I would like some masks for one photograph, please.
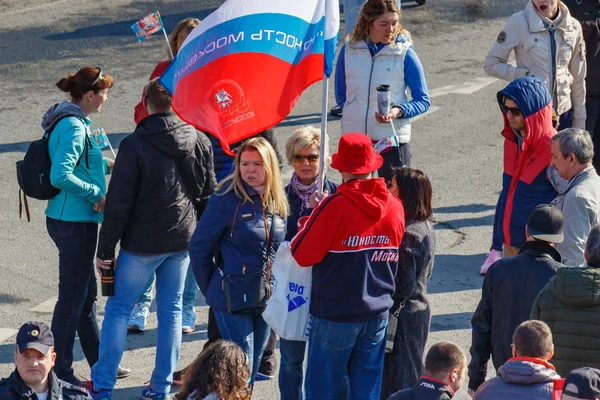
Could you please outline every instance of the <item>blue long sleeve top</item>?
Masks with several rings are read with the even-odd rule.
[[[410,47],[407,51],[404,62],[404,67],[405,81],[411,92],[412,99],[408,102],[399,106],[403,112],[402,118],[411,118],[426,112],[430,106],[430,100],[423,68],[421,63],[415,51]],[[345,61],[345,44],[340,51],[336,65],[335,80],[335,92],[336,102],[338,106],[342,107],[346,101],[346,84]],[[366,43],[373,58],[386,44],[380,43],[376,44],[367,39]],[[398,41],[406,40],[403,36],[399,36]]]

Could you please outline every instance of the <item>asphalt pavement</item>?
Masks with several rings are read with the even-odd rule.
[[[195,17],[202,19],[222,3],[216,0],[186,1],[98,0],[0,0],[0,89],[0,325],[0,377],[7,376],[13,368],[14,334],[23,322],[33,319],[49,322],[57,291],[57,251],[46,232],[44,210],[45,202],[30,200],[32,222],[19,219],[18,187],[16,181],[14,163],[22,158],[29,142],[41,136],[41,117],[48,107],[65,98],[54,84],[60,79],[86,65],[99,66],[116,79],[102,113],[92,116],[95,127],[104,127],[116,149],[121,140],[134,129],[133,108],[140,98],[142,88],[156,63],[165,58],[164,38],[157,34],[138,44],[130,27],[136,20],[156,10],[160,11],[169,33],[182,18]],[[490,245],[495,204],[501,184],[502,142],[500,135],[502,120],[494,95],[505,83],[484,77],[482,67],[483,59],[507,17],[523,7],[524,0],[431,0],[420,8],[413,2],[403,3],[403,24],[413,35],[414,47],[424,66],[432,100],[432,110],[414,122],[412,140],[413,166],[427,172],[433,183],[437,244],[435,266],[428,290],[433,314],[429,344],[444,340],[454,341],[468,351],[470,340],[470,319],[479,299],[482,280],[478,272]],[[129,336],[122,364],[133,369],[132,376],[119,382],[113,395],[116,400],[140,398],[140,391],[150,376],[154,360],[157,322],[154,305],[145,334]],[[294,128],[309,124],[320,125],[321,83],[316,83],[304,93],[288,118],[276,128],[281,150]],[[206,338],[207,307],[199,294],[197,331],[183,338],[180,368],[190,363],[200,351]],[[277,382],[257,382],[254,399],[278,399]],[[328,129],[333,152],[340,136],[339,119],[329,118]],[[89,368],[77,343],[75,369],[80,376],[89,376]],[[99,298],[98,313],[102,319],[104,300]],[[466,383],[456,398],[466,398]],[[339,181],[339,174],[330,170],[329,175]],[[291,167],[286,167],[285,178],[290,178]],[[328,99],[333,106],[333,92]]]

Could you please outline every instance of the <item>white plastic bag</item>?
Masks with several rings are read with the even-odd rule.
[[[297,264],[291,253],[290,242],[283,242],[279,247],[272,268],[275,283],[273,292],[262,315],[265,320],[275,331],[279,336],[287,340],[307,341],[312,317],[309,312],[312,281],[312,267],[302,267]]]

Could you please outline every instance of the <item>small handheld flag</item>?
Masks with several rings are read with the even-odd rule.
[[[135,23],[131,27],[135,34],[139,42],[143,41],[146,37],[151,35],[161,30],[162,30],[168,47],[171,54],[171,58],[174,58],[174,56],[171,48],[169,42],[159,11],[153,13],[146,16]]]
[[[94,138],[97,145],[102,149],[108,147],[109,147],[114,157],[116,158],[116,155],[112,146],[103,128],[97,128],[92,131],[92,134]]]
[[[144,17],[132,25],[132,29],[136,35],[138,41],[143,41],[146,37],[151,35],[163,29],[162,21],[158,11]]]

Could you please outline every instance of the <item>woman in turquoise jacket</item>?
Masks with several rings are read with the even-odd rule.
[[[108,91],[113,85],[113,79],[98,68],[86,67],[57,82],[56,87],[69,94],[70,99],[55,105],[48,110],[43,118],[42,126],[45,131],[50,133],[48,149],[52,165],[50,175],[51,184],[60,190],[60,194],[48,201],[46,212],[48,233],[58,248],[59,256],[59,281],[58,300],[54,310],[51,329],[55,339],[56,363],[54,369],[59,378],[77,385],[81,383],[74,373],[72,366],[75,335],[78,333],[83,350],[90,367],[98,360],[99,334],[95,308],[97,291],[93,263],[97,240],[98,224],[102,222],[106,190],[105,175],[108,171],[107,162],[104,158],[89,129],[92,122],[88,116],[99,111],[108,98]]]

